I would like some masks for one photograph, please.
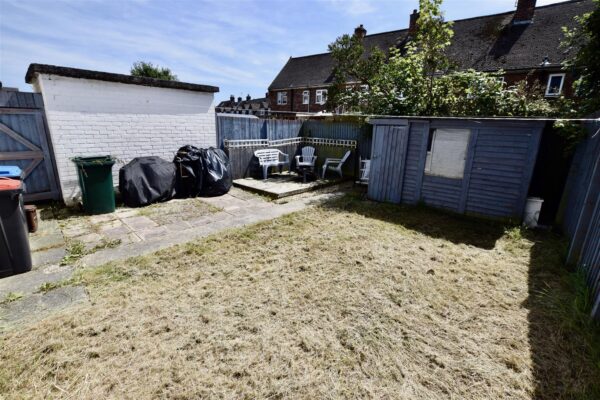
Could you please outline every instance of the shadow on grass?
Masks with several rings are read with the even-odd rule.
[[[457,244],[462,243],[485,249],[493,249],[498,239],[506,235],[517,252],[529,252],[528,297],[522,306],[528,308],[529,342],[533,367],[532,373],[535,384],[533,399],[600,399],[600,325],[590,320],[591,302],[583,277],[566,269],[563,262],[566,251],[566,243],[563,237],[548,231],[532,231],[514,227],[507,231],[507,225],[499,222],[472,218],[420,206],[408,206],[377,203],[363,200],[360,195],[351,194],[325,203],[322,207],[357,213],[366,217],[397,224],[431,237],[445,239]]]
[[[400,225],[408,229],[414,230],[431,237],[444,239],[456,244],[462,243],[484,249],[490,249],[494,248],[497,240],[504,235],[506,225],[495,221],[469,217],[423,206],[414,206],[379,203],[363,200],[361,195],[355,194],[350,194],[322,204],[324,208],[338,209],[357,213],[366,217]]]

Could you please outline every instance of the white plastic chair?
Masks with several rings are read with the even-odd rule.
[[[313,154],[315,154],[315,148],[310,146],[306,146],[302,148],[301,155],[296,155],[295,158],[297,167],[310,167],[314,168],[317,157]]]
[[[370,168],[370,160],[366,159],[363,159],[359,158],[359,180],[355,183],[362,184],[368,184],[369,180]]]
[[[261,149],[255,151],[254,154],[259,160],[259,164],[263,170],[263,179],[267,179],[268,171],[269,167],[278,167],[280,171],[284,165],[287,165],[289,170],[289,155],[284,153],[277,149]],[[282,156],[283,160],[279,157]]]
[[[329,170],[337,172],[341,179],[343,176],[342,167],[345,162],[349,157],[352,151],[348,150],[341,159],[327,158],[322,168],[322,179],[324,179],[326,174],[327,170]]]

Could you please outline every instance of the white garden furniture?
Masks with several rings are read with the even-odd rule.
[[[259,164],[263,170],[263,179],[267,179],[268,171],[269,167],[278,167],[280,172],[281,172],[283,166],[287,165],[289,171],[289,155],[284,153],[277,149],[262,149],[254,151],[254,155],[259,159]]]
[[[315,148],[311,146],[306,146],[302,148],[301,155],[296,155],[295,158],[297,167],[310,167],[314,168],[317,157],[315,154]]]
[[[322,168],[322,176],[323,180],[328,169],[329,170],[337,172],[341,179],[343,175],[342,169],[343,165],[349,157],[352,151],[348,150],[341,159],[331,158],[327,158]]]
[[[359,180],[355,183],[362,184],[368,184],[369,180],[370,168],[370,160],[366,159],[363,159],[359,158]]]

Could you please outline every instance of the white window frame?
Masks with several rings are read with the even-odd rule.
[[[547,97],[557,97],[561,95],[565,79],[565,73],[556,73],[552,74],[549,74],[545,95]],[[551,86],[550,85],[553,77],[558,77],[556,76],[561,77],[561,80],[559,88],[557,93],[550,93]]]
[[[308,105],[310,102],[310,91],[308,90],[304,90],[302,94],[302,104],[304,105]]]
[[[287,91],[281,91],[277,92],[277,104],[280,105],[287,105]]]
[[[322,105],[326,103],[327,99],[327,94],[328,90],[326,89],[318,89],[320,90],[316,90],[315,102],[316,104],[320,104]]]
[[[427,152],[425,168],[425,172],[427,175],[438,176],[454,179],[464,179],[464,172],[471,134],[471,129],[439,128],[437,129],[433,129],[431,133],[431,148]],[[437,151],[443,152],[449,150],[452,148],[443,145],[438,148],[436,145],[437,136],[442,133],[464,135],[466,139],[464,143],[464,149],[459,149],[462,153],[462,158],[458,161],[461,165],[456,165],[453,170],[448,171],[443,165],[434,167],[433,163],[435,158],[434,153]],[[451,150],[455,151],[456,149]]]

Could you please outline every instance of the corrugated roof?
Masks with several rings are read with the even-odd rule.
[[[594,8],[593,0],[575,0],[535,8],[534,23],[521,25],[511,25],[514,11],[454,21],[452,43],[447,50],[448,56],[458,69],[474,69],[484,71],[526,69],[537,68],[547,55],[551,64],[557,66],[564,61],[568,54],[558,46],[563,38],[562,26],[571,27],[575,25],[574,17],[590,11]],[[329,52],[307,56],[290,58],[269,87],[270,90],[294,87],[317,86],[332,83],[333,61]],[[408,30],[404,29],[365,36],[364,43],[367,49],[376,46],[383,50],[387,50],[391,47],[400,43],[406,38]]]

